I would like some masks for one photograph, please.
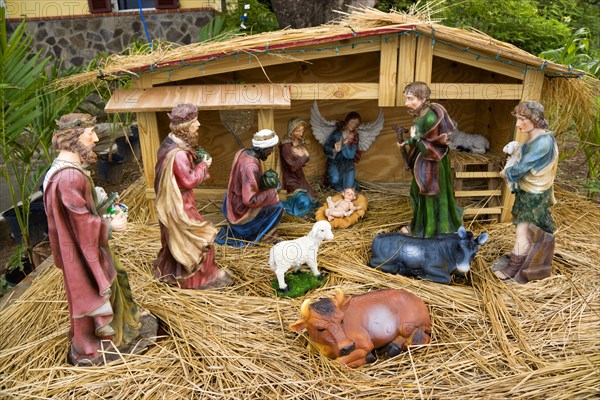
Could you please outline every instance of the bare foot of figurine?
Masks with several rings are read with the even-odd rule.
[[[120,345],[117,349],[111,340],[101,340],[99,344],[98,354],[95,358],[91,358],[79,355],[71,345],[67,358],[68,362],[73,365],[85,367],[97,365],[104,365],[110,362],[123,359],[128,355],[140,354],[156,342],[156,337],[158,329],[158,322],[156,318],[147,311],[142,309],[140,315],[140,320],[141,326],[139,330],[139,335],[129,343]]]
[[[507,275],[501,270],[496,270],[498,271],[494,271],[494,274],[501,280],[507,280],[511,278],[511,277]]]
[[[400,232],[404,234],[408,235],[410,234],[410,230],[408,226],[403,226],[402,228],[401,226]]]
[[[504,281],[515,277],[522,266],[524,262],[528,255],[518,255],[511,253],[508,257],[504,256],[497,260],[492,267],[494,273],[499,279]]]

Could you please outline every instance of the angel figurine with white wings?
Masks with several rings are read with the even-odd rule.
[[[355,163],[358,163],[363,152],[369,148],[383,128],[384,120],[382,109],[374,122],[362,124],[360,115],[356,112],[350,112],[343,121],[331,120],[324,119],[320,113],[316,100],[311,109],[311,122],[313,134],[322,145],[327,160],[326,177],[326,184],[337,191],[341,191],[349,187],[359,189],[355,179]]]

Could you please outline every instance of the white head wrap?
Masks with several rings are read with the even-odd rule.
[[[279,141],[277,134],[271,130],[267,129],[262,129],[253,136],[252,141],[252,146],[259,148],[267,148],[274,147]]]

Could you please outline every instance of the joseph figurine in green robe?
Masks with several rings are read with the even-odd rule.
[[[450,161],[447,156],[449,148],[449,134],[455,128],[444,107],[436,103],[430,103],[430,88],[423,82],[413,82],[406,86],[404,91],[405,103],[410,114],[416,117],[410,131],[410,137],[404,141],[400,136],[397,145],[403,150],[408,145],[407,158],[407,163],[413,174],[413,178],[410,191],[413,211],[413,216],[410,229],[404,227],[402,231],[416,237],[430,238],[445,233],[455,233],[462,224],[462,209],[456,206],[452,182]]]

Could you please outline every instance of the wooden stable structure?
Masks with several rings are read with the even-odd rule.
[[[443,104],[462,131],[484,135],[490,142],[492,152],[499,154],[506,142],[524,139],[516,130],[511,111],[520,100],[542,100],[545,76],[575,76],[567,67],[548,63],[508,44],[496,41],[486,36],[417,20],[407,20],[406,15],[376,13],[365,28],[351,14],[337,25],[267,33],[247,38],[245,42],[201,45],[197,44],[177,60],[161,61],[128,69],[126,73],[132,74],[135,88],[117,90],[107,105],[106,112],[136,112],[138,119],[148,199],[153,200],[154,168],[157,148],[169,131],[166,113],[179,103],[195,103],[200,109],[200,143],[213,157],[210,181],[197,191],[199,196],[222,197],[226,188],[233,156],[239,148],[236,138],[221,124],[220,110],[256,110],[252,126],[237,136],[248,147],[253,133],[262,128],[274,129],[282,139],[286,134],[287,122],[295,116],[310,121],[310,107],[316,100],[325,119],[342,119],[350,111],[359,111],[364,122],[374,120],[382,107],[385,115],[384,129],[356,167],[358,181],[387,182],[408,182],[412,176],[403,167],[392,125],[410,126],[411,118],[404,107],[403,88],[412,81],[424,81],[431,86],[433,101]],[[488,168],[490,164],[484,159],[477,168],[458,167],[455,178],[463,182],[470,178],[494,180],[484,190],[457,188],[457,197],[488,197],[494,199],[466,209],[466,215],[487,214],[504,221],[509,219],[513,197],[499,178],[498,169]],[[308,177],[324,174],[325,160],[321,147],[308,128],[305,139],[312,158],[304,170]],[[371,22],[378,15],[383,15],[380,24]]]

